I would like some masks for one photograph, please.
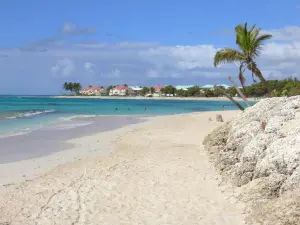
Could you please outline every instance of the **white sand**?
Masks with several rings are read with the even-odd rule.
[[[187,225],[202,224],[238,225],[243,224],[243,206],[234,199],[232,189],[219,186],[220,181],[204,150],[202,144],[203,138],[220,123],[208,121],[209,116],[215,119],[216,112],[200,113],[151,118],[148,122],[129,126],[113,131],[97,134],[71,141],[76,144],[76,148],[40,158],[35,160],[36,165],[32,165],[32,160],[1,165],[0,170],[5,170],[8,177],[13,181],[17,182],[20,177],[14,178],[22,170],[29,178],[54,166],[53,160],[60,156],[62,162],[93,155],[91,158],[74,161],[58,167],[39,177],[26,182],[2,196],[0,203],[0,224],[7,222],[13,225],[37,224],[41,225],[56,224],[62,225],[69,224],[97,224],[101,225],[134,224],[183,224]],[[238,112],[236,111],[226,111],[220,112],[226,121]],[[30,168],[37,165],[41,168],[36,174],[29,174]],[[110,148],[114,151],[99,154],[100,149]]]

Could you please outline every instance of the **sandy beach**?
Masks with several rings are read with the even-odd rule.
[[[128,96],[124,97],[120,96],[53,96],[50,98],[87,98],[106,99],[141,99],[146,100],[144,99],[155,100],[188,100],[213,101],[229,101],[229,99],[225,97],[151,97],[135,96],[137,97]],[[249,102],[250,101],[257,101],[257,99],[253,98],[247,98]],[[243,101],[244,100],[238,97],[234,97],[235,100],[239,101]]]
[[[222,112],[205,112],[166,116],[150,117],[144,122],[129,125],[115,130],[97,133],[91,135],[69,140],[73,147],[69,149],[38,158],[0,164],[1,177],[0,224],[21,225],[28,224],[102,224],[202,224],[239,225],[244,223],[243,212],[244,206],[235,199],[237,193],[229,186],[221,185],[221,180],[210,161],[202,143],[206,135],[219,125],[215,120],[216,114],[221,114],[226,122],[236,115],[238,111],[224,111]]]

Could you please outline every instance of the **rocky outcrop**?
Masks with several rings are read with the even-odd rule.
[[[231,180],[235,185],[240,187],[243,191],[240,198],[249,203],[249,220],[250,224],[270,224],[275,225],[300,224],[300,112],[300,96],[296,96],[288,98],[284,97],[280,98],[274,98],[262,100],[253,106],[240,113],[235,119],[223,125],[206,137],[204,144],[211,155],[216,166],[224,177]],[[295,197],[289,199],[294,193]]]

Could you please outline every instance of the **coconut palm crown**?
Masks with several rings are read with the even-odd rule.
[[[256,82],[253,76],[256,76],[262,83],[266,84],[266,81],[261,72],[257,66],[255,60],[260,54],[264,41],[265,41],[273,37],[269,34],[261,34],[260,32],[261,30],[256,28],[256,25],[253,25],[251,29],[247,29],[247,21],[245,24],[241,24],[235,27],[236,37],[236,43],[240,49],[238,50],[230,48],[224,48],[220,50],[215,54],[214,61],[214,68],[221,64],[228,63],[239,63],[239,79],[244,87],[245,79],[243,73],[247,67],[252,73],[252,77],[254,82]]]

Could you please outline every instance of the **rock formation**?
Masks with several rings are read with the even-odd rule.
[[[222,119],[222,115],[218,114],[216,116],[216,121],[219,122],[224,122],[223,117]]]
[[[242,193],[240,196],[241,200],[248,202],[249,208],[249,215],[248,220],[250,224],[281,225],[291,225],[300,224],[300,96],[289,97],[273,98],[262,100],[255,105],[242,112],[233,120],[224,124],[205,138],[204,144],[209,152],[216,166],[220,171],[224,178],[231,180],[235,185],[241,187]]]

